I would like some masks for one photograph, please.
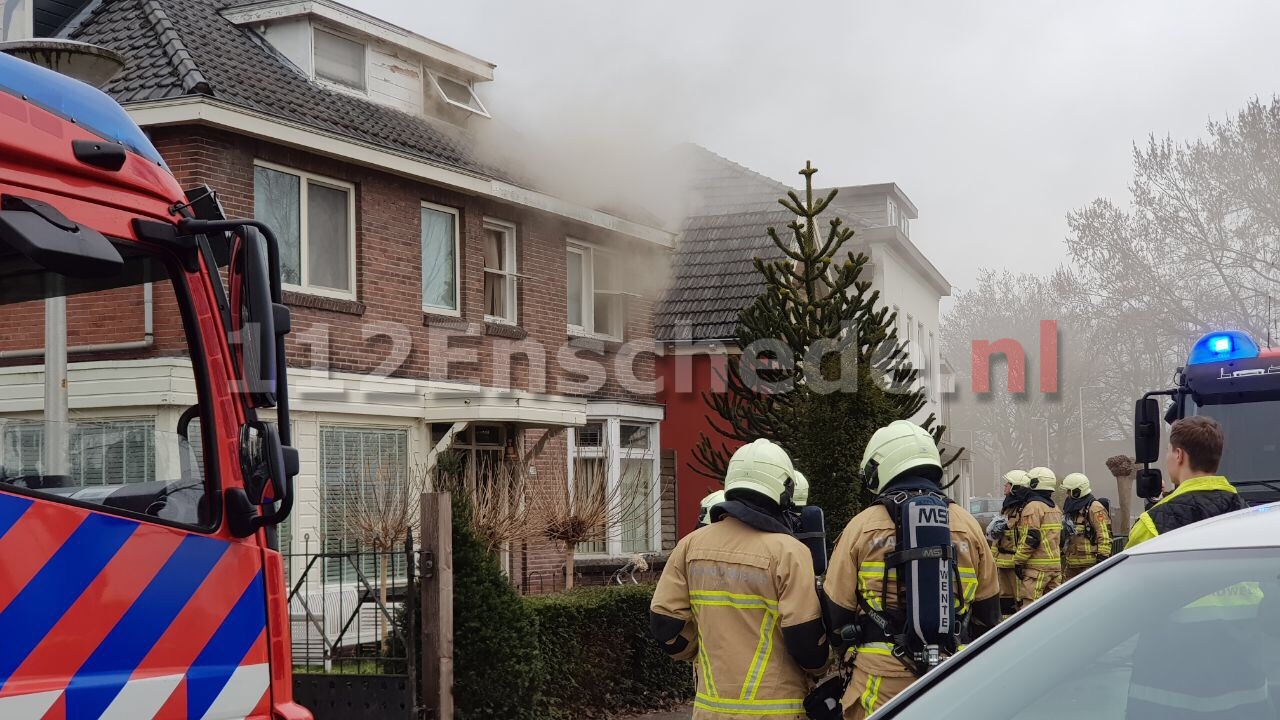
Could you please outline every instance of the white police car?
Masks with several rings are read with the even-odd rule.
[[[1280,502],[1217,517],[1163,535],[1120,554],[1060,588],[996,628],[876,712],[875,720],[934,720],[940,718],[996,720],[1187,720],[1277,720],[1280,716]]]

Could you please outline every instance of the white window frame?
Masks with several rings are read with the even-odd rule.
[[[505,286],[506,308],[506,315],[491,315],[486,312],[485,321],[513,326],[518,324],[518,282],[519,278],[517,228],[513,223],[493,218],[486,217],[483,221],[483,229],[488,230],[496,230],[504,233],[504,253],[508,267],[504,269],[492,269],[484,266],[482,281],[487,281],[489,275],[498,275]],[[487,296],[485,302],[487,307]]]
[[[583,290],[582,325],[567,324],[568,335],[618,342],[625,338],[626,304],[619,302],[618,317],[614,319],[616,327],[605,333],[596,332],[594,315],[596,292],[595,281],[595,263],[597,255],[607,255],[614,258],[618,255],[593,244],[567,237],[566,244],[566,253],[572,252],[582,255],[582,286]],[[616,291],[605,291],[620,299],[626,294]],[[568,269],[566,263],[566,289],[568,282]],[[568,300],[566,295],[566,318]]]
[[[312,79],[328,87],[363,97],[368,97],[369,79],[369,57],[370,47],[368,42],[362,39],[340,31],[329,26],[323,26],[313,25],[311,39],[311,71]],[[364,50],[363,56],[364,63],[361,69],[363,87],[354,87],[341,82],[320,76],[316,68],[316,46],[315,35],[322,32],[363,46]]]
[[[887,226],[894,227],[898,225],[898,209],[897,205],[891,197],[887,201]]]
[[[484,104],[475,91],[473,83],[431,71],[426,72],[435,90],[441,99],[448,104],[474,114],[487,118],[492,117]],[[446,94],[439,81],[440,76],[451,81],[467,87],[477,107],[472,107],[466,104],[455,101]]]
[[[451,215],[454,219],[453,227],[454,231],[454,308],[450,309],[427,304],[424,297],[421,302],[422,310],[430,314],[458,317],[462,316],[461,235],[461,212],[456,208],[432,203],[424,201],[419,204],[422,209],[427,209]],[[418,241],[420,260],[420,272],[425,274],[425,258],[421,257],[422,249],[421,226]],[[420,274],[420,283],[422,278]]]
[[[650,463],[652,470],[650,481],[649,506],[653,509],[648,520],[649,546],[639,553],[646,554],[660,552],[662,536],[660,441],[660,422],[654,419],[625,416],[590,416],[587,424],[602,423],[604,437],[600,446],[578,448],[576,442],[577,428],[568,428],[567,476],[569,485],[568,491],[571,498],[575,487],[574,468],[576,459],[604,458],[607,472],[607,494],[621,502],[620,487],[622,460],[637,460]],[[620,559],[629,557],[634,553],[623,549],[623,528],[619,522],[606,528],[605,552],[578,552],[577,557],[584,559]],[[623,425],[644,425],[650,427],[648,449],[621,448],[620,429]]]
[[[356,247],[356,187],[353,183],[300,170],[291,167],[255,159],[254,166],[296,176],[299,180],[299,243],[300,247],[299,284],[283,283],[283,288],[303,294],[341,299],[355,299],[357,294]],[[308,210],[309,188],[311,183],[346,192],[347,198],[347,243],[349,291],[309,285],[309,214]]]

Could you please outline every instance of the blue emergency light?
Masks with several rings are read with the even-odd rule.
[[[1259,357],[1260,349],[1256,342],[1245,333],[1238,331],[1222,331],[1205,335],[1196,342],[1191,351],[1188,361],[1188,365],[1194,365]]]
[[[105,140],[116,142],[151,161],[164,166],[161,156],[143,132],[118,103],[100,90],[70,77],[0,52],[0,91],[22,98],[66,119],[71,120]]]

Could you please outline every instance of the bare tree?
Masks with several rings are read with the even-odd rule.
[[[573,473],[571,478],[566,467],[547,474],[547,485],[530,496],[530,516],[543,538],[556,544],[564,553],[566,589],[572,589],[574,582],[576,554],[583,545],[607,543],[614,528],[647,530],[648,524],[660,507],[652,492],[625,492],[626,487],[649,488],[654,479],[645,477],[642,467],[624,473],[616,485],[609,485],[607,463],[583,458],[573,461]]]
[[[496,552],[505,546],[525,540],[541,537],[543,532],[530,508],[529,461],[495,461],[481,457],[474,462],[464,464],[452,462],[457,453],[450,453],[450,458],[436,464],[436,485],[466,499],[470,506],[470,520],[471,530],[490,552]]]

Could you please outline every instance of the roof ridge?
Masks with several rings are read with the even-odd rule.
[[[212,86],[204,76],[167,13],[157,0],[142,0],[141,7],[146,17],[157,33],[160,47],[165,51],[182,84],[183,91],[187,94],[213,95]]]
[[[730,166],[731,168],[748,174],[766,181],[773,185],[790,190],[795,190],[784,182],[759,172],[719,154],[700,144],[696,143],[687,143],[692,147],[724,165]]]

